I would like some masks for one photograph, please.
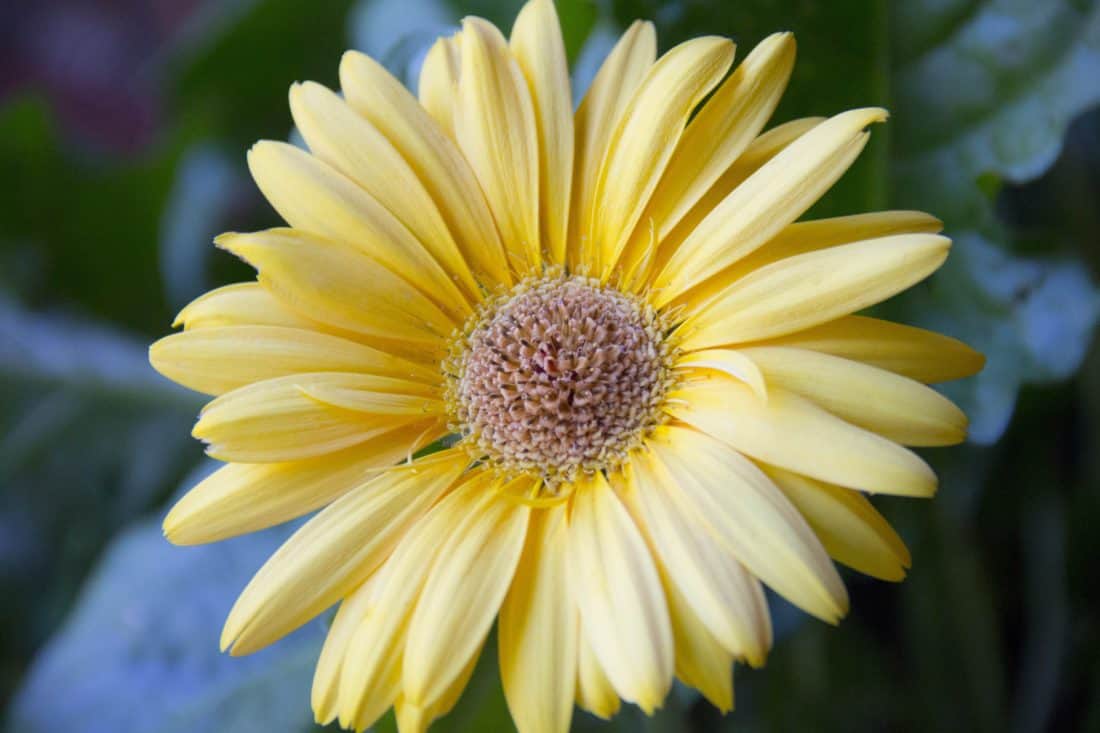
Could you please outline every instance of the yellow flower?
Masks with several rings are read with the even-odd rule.
[[[420,731],[456,703],[495,620],[504,691],[516,725],[523,732],[565,731],[575,703],[606,718],[626,699],[649,713],[661,705],[675,675],[725,711],[733,706],[731,663],[763,664],[772,640],[762,582],[813,616],[834,624],[848,610],[846,591],[830,559],[884,580],[900,580],[909,564],[908,551],[865,494],[933,495],[937,478],[909,446],[953,445],[966,435],[965,415],[928,385],[979,371],[983,357],[954,339],[855,314],[936,271],[950,248],[937,219],[918,212],[892,211],[794,223],[858,156],[881,108],[788,122],[761,134],[785,87],[794,59],[794,39],[784,32],[767,38],[730,74],[735,44],[714,36],[682,43],[657,60],[653,25],[635,22],[616,45],[575,113],[558,21],[551,0],[533,0],[520,12],[510,39],[477,17],[434,45],[423,66],[418,101],[373,60],[349,51],[339,67],[343,97],[312,82],[292,87],[290,107],[310,153],[280,142],[258,142],[247,158],[254,178],[289,227],[220,237],[216,242],[256,267],[259,281],[216,289],[187,306],[177,320],[186,328],[151,347],[154,367],[185,386],[214,395],[193,431],[225,465],[183,497],[164,522],[166,537],[179,544],[211,542],[320,510],[259,571],[231,611],[221,643],[235,654],[253,653],[340,603],[317,667],[312,700],[317,719],[362,730],[393,706],[401,731]]]

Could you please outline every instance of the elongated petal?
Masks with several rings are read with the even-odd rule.
[[[567,533],[564,506],[533,513],[524,552],[511,587],[500,612],[498,635],[501,679],[509,709],[520,733],[566,733],[570,727],[577,674],[577,645],[578,627],[574,602],[569,592],[566,562]]]
[[[425,367],[355,342],[310,330],[277,326],[224,326],[188,331],[163,338],[150,348],[150,362],[160,373],[189,388],[212,395],[218,395],[251,383],[297,373],[322,371],[331,372],[354,372],[396,377],[427,383],[439,382],[439,374]]]
[[[351,412],[399,417],[440,416],[445,415],[445,408],[439,394],[418,389],[410,394],[409,383],[382,377],[371,377],[363,375],[347,375],[342,379],[311,380],[297,385],[298,389],[306,396],[321,403],[346,410]]]
[[[862,128],[886,118],[885,110],[873,108],[845,112],[815,127],[762,166],[713,209],[672,255],[654,282],[658,306],[670,302],[682,293],[756,249],[803,213],[845,172],[861,151],[869,136]]]
[[[751,577],[713,534],[707,523],[698,517],[694,506],[662,464],[650,452],[640,452],[633,455],[626,469],[624,500],[653,548],[661,566],[666,570],[668,582],[676,587],[699,620],[722,647],[730,653],[746,658],[754,667],[763,665],[771,640],[771,627],[764,595],[756,578]]]
[[[445,538],[471,517],[483,513],[485,505],[495,500],[491,488],[494,478],[485,471],[471,473],[407,532],[379,572],[378,591],[372,615],[361,623],[348,648],[341,674],[338,705],[340,725],[361,730],[373,724],[400,695],[402,684],[402,669],[409,623],[419,596]]]
[[[880,436],[849,424],[796,395],[777,389],[770,390],[768,404],[764,404],[747,388],[731,380],[706,380],[681,388],[670,395],[669,412],[681,420],[727,443],[736,449],[756,459],[831,483],[871,492],[924,497],[931,496],[936,491],[936,477],[927,464],[912,452]]]
[[[760,346],[744,348],[741,352],[759,366],[769,384],[803,396],[850,423],[873,431],[889,439],[907,445],[928,446],[951,445],[965,440],[967,425],[966,415],[944,396],[918,382],[872,366],[806,349],[787,347]]]
[[[785,88],[794,64],[795,42],[791,33],[776,33],[761,41],[704,105],[686,129],[653,196],[646,213],[657,222],[658,237],[662,239],[703,196],[754,140],[773,112]]]
[[[436,302],[438,306],[456,318],[464,318],[472,312],[470,303],[445,269],[402,223],[365,190],[320,160],[296,147],[282,142],[260,141],[248,153],[249,168],[258,186],[272,205],[292,227],[343,243],[364,252]]]
[[[810,614],[834,624],[847,612],[848,600],[844,586],[821,544],[801,516],[767,476],[749,460],[717,439],[688,428],[670,427],[661,430],[652,442],[653,451],[680,487],[685,502],[693,507],[698,520],[706,522],[746,568],[781,595]]]
[[[338,601],[369,577],[393,549],[399,539],[455,481],[469,462],[464,450],[451,450],[390,470],[337,500],[306,523],[269,559],[244,590],[228,616],[222,635],[222,649],[231,648],[233,654],[249,654],[284,636]]]
[[[656,59],[656,32],[651,22],[635,21],[622,36],[597,73],[575,114],[576,152],[570,214],[570,264],[575,269],[594,258],[594,231],[597,181],[609,144],[625,109]]]
[[[340,676],[347,650],[356,631],[374,609],[380,573],[376,573],[359,586],[354,592],[342,601],[327,634],[315,671],[311,693],[311,703],[317,724],[326,725],[337,719]]]
[[[805,518],[831,556],[836,560],[858,571],[883,580],[898,581],[904,578],[906,569],[910,566],[910,555],[902,540],[888,523],[862,494],[770,466],[763,466],[764,470]]]
[[[611,136],[600,171],[595,193],[595,219],[593,230],[600,264],[606,275],[616,263],[670,159],[691,112],[727,72],[733,60],[734,46],[727,38],[703,37],[682,43],[663,56],[649,71],[622,114],[622,118]]]
[[[311,330],[318,326],[291,309],[256,282],[245,282],[225,286],[209,291],[195,299],[180,311],[172,327],[182,326],[187,330],[245,325],[266,325]]]
[[[217,243],[253,265],[258,271],[261,284],[297,310],[316,320],[359,333],[387,338],[396,338],[441,351],[444,340],[457,324],[417,290],[381,264],[348,245],[324,239],[294,229],[274,229],[250,234],[226,234],[219,237]]]
[[[468,18],[463,22],[462,67],[459,83],[456,122],[456,135],[463,152],[473,168],[489,203],[517,273],[528,273],[541,264],[539,189],[539,155],[538,132],[534,107],[523,73],[509,51],[505,39],[495,27],[480,19]]]
[[[433,44],[424,60],[419,77],[417,93],[420,103],[440,127],[451,139],[455,139],[454,120],[458,82],[461,66],[461,33],[457,32],[448,37],[441,37]]]
[[[578,636],[578,664],[576,697],[578,706],[596,716],[606,720],[615,715],[620,707],[620,698],[613,688],[591,646],[583,633]]]
[[[840,357],[860,361],[926,383],[935,383],[968,377],[982,370],[985,362],[984,356],[958,340],[939,334],[914,327],[862,316],[843,317],[811,328],[761,342],[762,344],[781,345],[814,350]]]
[[[624,507],[601,475],[597,473],[590,482],[577,489],[570,518],[568,554],[572,592],[578,606],[585,635],[609,681],[619,696],[638,705],[648,713],[660,707],[669,689],[673,673],[674,655],[668,611],[658,575],[644,540]]]
[[[384,134],[410,165],[431,195],[479,281],[508,285],[512,282],[500,237],[487,203],[473,172],[456,145],[431,118],[405,87],[379,64],[360,52],[348,51],[342,58],[340,68],[341,89],[350,106],[367,119]]]
[[[426,709],[438,702],[481,646],[491,627],[510,584],[524,544],[530,508],[499,498],[464,516],[462,521],[451,527],[442,545],[411,618],[403,665],[403,694],[408,702]]]
[[[674,639],[676,657],[675,668],[677,677],[686,684],[699,690],[708,701],[724,714],[733,709],[734,697],[732,674],[733,654],[723,647],[699,618],[683,594],[665,576],[664,581]]]
[[[308,82],[290,88],[291,109],[298,128],[313,154],[355,182],[388,212],[393,215],[460,287],[466,298],[473,302],[480,300],[480,292],[466,262],[429,194],[412,169],[386,137],[333,92],[316,83]],[[369,254],[399,271],[394,263],[404,261],[395,256],[392,261],[372,248]],[[415,252],[412,244],[408,244],[409,252]],[[401,258],[410,257],[403,252]]]
[[[864,214],[798,222],[789,225],[761,247],[683,294],[676,302],[691,311],[708,301],[738,279],[766,266],[792,256],[858,241],[908,233],[939,233],[942,229],[942,222],[926,213],[914,211],[884,211]]]
[[[326,505],[374,477],[377,471],[405,459],[446,432],[442,420],[394,429],[344,451],[305,461],[257,464],[233,463],[222,467],[198,484],[174,505],[163,523],[165,536],[174,544],[191,545],[212,542],[270,527],[306,514]]]
[[[675,365],[677,369],[714,370],[730,376],[748,385],[762,401],[767,401],[767,388],[764,376],[755,362],[740,351],[729,349],[711,349],[692,352],[682,355]]]
[[[222,395],[206,406],[193,430],[194,436],[208,443],[208,454],[221,460],[254,463],[294,461],[327,454],[361,443],[394,428],[441,414],[442,404],[423,393],[424,385],[387,378],[337,373],[309,373],[287,376],[252,384]],[[373,412],[341,409],[310,398],[304,388],[327,385],[353,385],[383,393],[402,390],[417,406],[398,413],[383,406]]]
[[[395,716],[400,733],[426,733],[432,722],[446,714],[455,707],[473,674],[484,644],[477,648],[470,658],[466,666],[450,684],[447,689],[433,704],[423,707],[410,701],[403,693],[398,695],[394,703]]]
[[[704,308],[690,317],[680,329],[682,349],[691,350],[780,336],[818,325],[880,302],[920,281],[936,270],[946,258],[951,241],[935,234],[907,234],[864,241],[800,255],[776,262],[733,283]]]
[[[553,264],[564,264],[568,229],[574,146],[573,106],[568,67],[560,23],[552,0],[533,0],[525,4],[516,19],[510,41],[511,49],[526,79],[533,103],[538,130],[540,186],[540,215],[544,249]]]

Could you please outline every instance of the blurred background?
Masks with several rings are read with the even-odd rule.
[[[235,660],[217,653],[219,628],[238,590],[292,528],[280,528],[204,548],[174,548],[161,538],[159,522],[173,498],[211,468],[188,432],[202,401],[151,372],[146,345],[169,330],[175,311],[200,292],[253,274],[210,244],[215,233],[276,225],[277,219],[248,179],[243,153],[256,138],[293,138],[285,94],[292,80],[314,79],[335,87],[338,60],[345,47],[365,50],[411,81],[432,38],[472,12],[509,28],[519,3],[512,0],[46,0],[9,1],[0,5],[0,626],[0,721],[13,733],[309,733],[309,684],[326,621],[321,619],[259,655]],[[885,315],[962,337],[990,357],[984,374],[948,390],[971,414],[974,435],[965,447],[925,452],[943,476],[940,494],[932,503],[885,498],[877,502],[909,544],[915,561],[907,582],[895,586],[848,574],[853,612],[836,630],[772,601],[779,640],[765,670],[736,670],[737,710],[723,718],[690,690],[678,688],[653,720],[627,708],[611,724],[577,713],[575,728],[586,731],[1100,731],[1100,349],[1091,338],[1100,307],[1100,3],[1093,0],[737,0],[557,0],[578,90],[583,90],[620,29],[636,16],[656,20],[663,49],[690,36],[714,33],[735,38],[739,57],[772,30],[795,30],[800,54],[790,89],[773,122],[875,104],[894,113],[857,165],[809,215],[815,217],[890,207],[925,209],[942,217],[957,247],[939,275],[883,309]],[[462,702],[434,731],[510,730],[491,647]]]

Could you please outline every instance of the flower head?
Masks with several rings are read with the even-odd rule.
[[[931,215],[898,210],[795,223],[857,157],[883,110],[865,109],[781,124],[763,133],[794,64],[794,38],[781,32],[764,40],[732,71],[734,43],[716,36],[691,40],[657,58],[653,25],[635,22],[616,44],[575,113],[560,30],[551,0],[533,0],[521,11],[509,40],[485,21],[472,17],[426,56],[416,99],[374,61],[350,51],[339,67],[343,97],[312,82],[291,88],[291,110],[309,150],[261,141],[249,152],[250,171],[288,227],[219,237],[217,243],[257,268],[258,280],[208,292],[179,314],[184,331],[155,343],[150,358],[158,370],[186,386],[214,395],[193,431],[225,465],[186,495],[164,520],[167,538],[181,544],[215,541],[318,511],[259,571],[231,611],[221,643],[236,654],[258,650],[339,603],[317,668],[312,701],[318,720],[363,730],[393,706],[402,731],[420,731],[456,703],[496,619],[500,668],[509,708],[520,731],[566,731],[574,704],[609,717],[624,699],[650,712],[661,705],[675,675],[724,710],[732,707],[732,663],[763,664],[772,640],[763,584],[816,617],[835,624],[849,604],[832,559],[872,576],[899,581],[910,563],[904,544],[866,498],[869,493],[932,496],[937,478],[909,446],[951,445],[965,438],[966,417],[928,384],[968,376],[981,368],[982,356],[948,337],[856,314],[929,276],[944,261],[950,244]]]

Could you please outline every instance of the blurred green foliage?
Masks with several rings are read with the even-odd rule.
[[[957,249],[942,273],[884,309],[890,316],[957,334],[988,352],[990,368],[951,392],[971,413],[977,444],[932,453],[944,487],[936,502],[879,501],[913,549],[914,569],[901,587],[850,576],[853,614],[836,629],[806,620],[778,601],[772,605],[781,638],[765,670],[737,670],[737,711],[723,719],[694,693],[679,687],[654,719],[627,708],[610,724],[578,712],[577,731],[1100,730],[1100,594],[1091,561],[1100,553],[1100,353],[1089,343],[1100,305],[1094,283],[1100,268],[1100,113],[1088,111],[1100,100],[1100,4],[1092,1],[923,0],[919,2],[775,0],[558,0],[569,54],[581,68],[608,42],[608,31],[641,16],[657,21],[662,48],[711,32],[735,38],[742,58],[756,41],[777,29],[796,32],[800,60],[776,121],[882,104],[894,113],[853,169],[809,215],[826,216],[889,207],[926,209],[942,217]],[[304,6],[288,0],[208,4],[167,48],[156,70],[167,122],[139,157],[73,144],[38,89],[0,103],[0,165],[13,183],[0,200],[0,491],[0,701],[11,700],[7,721],[13,733],[45,731],[309,731],[308,682],[324,621],[257,657],[241,661],[216,654],[218,628],[237,591],[288,530],[282,528],[209,548],[170,548],[155,528],[172,494],[190,485],[202,452],[186,433],[201,400],[154,376],[145,362],[144,343],[167,330],[174,310],[207,287],[247,276],[239,264],[213,253],[208,240],[220,230],[271,226],[276,217],[247,183],[242,152],[256,138],[283,138],[291,131],[285,91],[294,80],[314,79],[333,86],[343,48],[369,36],[390,47],[370,49],[407,79],[425,45],[414,15],[393,35],[359,27],[375,4],[402,0],[345,0]],[[490,640],[469,691],[437,730],[507,730],[509,726]],[[430,0],[433,20],[480,13],[508,29],[519,3],[508,0]]]

